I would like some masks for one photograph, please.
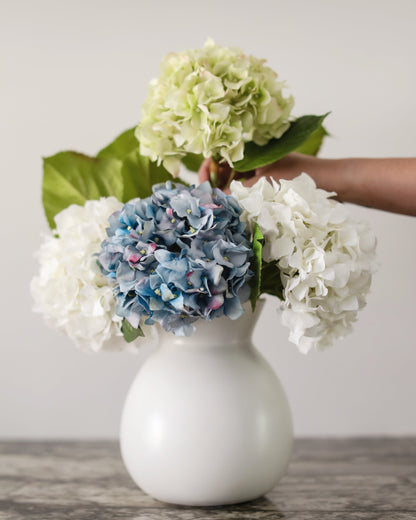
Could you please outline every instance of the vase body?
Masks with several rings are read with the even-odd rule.
[[[122,416],[120,441],[123,459],[132,478],[143,491],[159,500],[177,504],[201,506],[233,504],[258,498],[274,487],[286,470],[292,449],[293,431],[290,410],[285,393],[275,373],[263,356],[252,346],[251,337],[257,315],[248,310],[239,320],[232,321],[224,317],[209,321],[198,320],[194,334],[188,338],[161,332],[158,350],[150,356],[141,368],[128,393]]]

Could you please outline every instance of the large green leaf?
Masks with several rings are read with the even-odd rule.
[[[306,142],[296,149],[296,152],[301,153],[307,155],[316,156],[319,152],[325,137],[330,135],[322,125],[320,125],[317,130],[312,133]]]
[[[173,179],[172,175],[161,165],[160,166],[140,154],[139,142],[134,135],[135,128],[131,128],[120,135],[111,143],[98,153],[98,157],[110,157],[118,159],[122,161],[121,173],[123,181],[123,193],[120,201],[126,202],[134,198],[144,198],[152,195],[152,185],[165,182]]]
[[[112,158],[122,159],[132,151],[139,148],[139,142],[135,136],[135,128],[130,128],[115,138],[114,141],[98,152],[97,157]]]
[[[137,197],[144,198],[152,195],[152,185],[162,183],[173,179],[172,175],[161,165],[160,166],[140,154],[138,149],[131,151],[123,160],[122,174],[124,185],[123,197],[122,201],[125,202]]]
[[[244,158],[233,165],[236,172],[246,172],[272,163],[283,157],[291,152],[296,150],[307,141],[312,134],[321,126],[323,121],[328,114],[320,116],[308,115],[300,117],[292,123],[287,131],[278,139],[272,139],[265,146],[260,146],[250,142],[245,145]]]
[[[252,290],[251,289],[250,299],[253,312],[256,306],[256,303],[260,294],[261,284],[262,255],[262,251],[264,243],[264,236],[256,222],[253,237],[253,245],[252,245],[254,254],[251,263],[251,270],[253,271],[254,275],[251,280],[251,284]]]
[[[87,200],[103,197],[114,196],[120,200],[123,192],[123,182],[121,173],[122,163],[118,159],[94,158],[73,151],[66,151],[43,159],[43,188],[42,199],[46,217],[51,228],[55,228],[54,216],[71,204],[84,205]]]

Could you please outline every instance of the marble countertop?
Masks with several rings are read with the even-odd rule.
[[[262,499],[236,506],[199,508],[173,506],[159,502],[144,494],[136,487],[124,469],[116,442],[110,441],[41,442],[15,441],[0,442],[0,520],[59,520],[63,519],[78,520],[175,520],[214,519],[229,520],[240,519],[337,520],[416,520],[416,438],[368,438],[364,439],[301,439],[296,441],[294,453],[288,473],[278,486]]]

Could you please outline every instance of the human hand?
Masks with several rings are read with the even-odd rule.
[[[304,172],[313,178],[317,186],[329,192],[335,192],[338,200],[402,214],[416,216],[416,158],[366,158],[324,159],[297,153],[292,153],[275,162],[250,172],[232,174],[231,168],[227,165],[220,165],[218,176],[218,185],[225,193],[230,194],[228,187],[232,179],[242,180],[245,186],[253,186],[261,177],[272,178],[278,182],[282,179],[290,180]],[[211,159],[206,159],[199,170],[199,180],[202,182],[210,179],[210,169]]]
[[[242,180],[245,186],[251,186],[257,182],[261,176],[272,177],[277,181],[281,179],[290,180],[297,176],[304,171],[313,175],[313,171],[318,171],[317,164],[320,160],[314,157],[298,153],[292,153],[271,164],[252,171],[242,173],[236,172],[233,174],[231,167],[227,164],[220,164],[218,169],[217,178],[217,187],[229,194],[229,183],[233,180]],[[204,160],[199,171],[199,180],[201,183],[210,180],[210,171],[212,160],[213,159],[209,158]]]
[[[247,180],[254,176],[255,171],[241,173],[237,172],[233,172],[232,168],[226,163],[220,163],[218,167],[216,175],[216,186],[222,190],[229,195],[229,185],[232,180]],[[209,158],[204,160],[199,170],[198,175],[200,183],[211,180],[211,168],[212,160],[213,159]]]

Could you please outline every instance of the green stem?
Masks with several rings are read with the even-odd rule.
[[[229,189],[232,182],[236,174],[235,170],[232,170],[230,174],[229,178],[225,187],[224,186],[224,190]]]
[[[212,159],[210,166],[210,182],[211,184],[214,188],[218,186],[218,176],[219,164],[213,160]]]

